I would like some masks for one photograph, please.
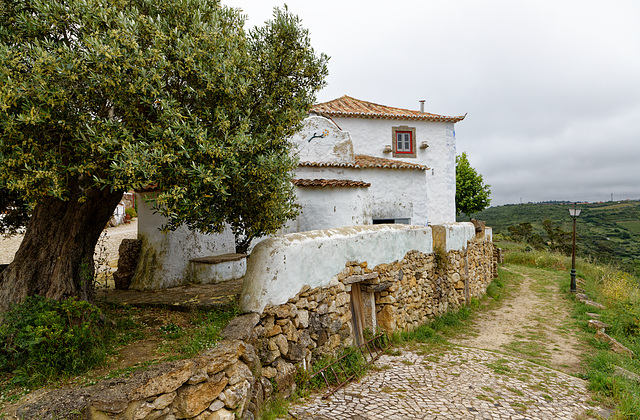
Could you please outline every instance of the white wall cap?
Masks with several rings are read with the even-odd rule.
[[[433,252],[431,228],[427,227],[404,225],[366,225],[295,233],[268,238],[257,244],[247,261],[247,270],[240,299],[241,308],[247,312],[261,312],[268,304],[277,305],[285,303],[299,292],[305,284],[313,288],[328,285],[332,278],[342,270],[349,261],[367,262],[369,267],[402,259],[406,253],[412,250],[428,253]]]

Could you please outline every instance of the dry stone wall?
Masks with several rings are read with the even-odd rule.
[[[297,369],[307,369],[318,358],[335,353],[339,348],[356,344],[363,339],[364,330],[382,328],[389,332],[412,329],[485,293],[494,273],[494,249],[489,236],[478,235],[467,243],[466,250],[445,252],[438,245],[435,252],[427,254],[411,250],[401,260],[370,267],[367,261],[350,261],[327,285],[314,288],[305,286],[285,304],[266,307],[260,314],[250,313],[234,319],[222,333],[224,340],[215,348],[204,352],[193,359],[156,365],[147,371],[133,374],[130,378],[106,380],[91,387],[71,391],[57,390],[46,395],[38,402],[27,404],[18,411],[19,418],[74,418],[69,412],[81,413],[76,418],[92,419],[163,420],[187,419],[208,420],[255,419],[266,401],[277,391],[286,397],[295,391],[295,380]]]
[[[363,338],[364,329],[374,330],[379,327],[389,332],[400,330],[410,330],[451,309],[455,309],[469,302],[471,298],[482,296],[493,277],[493,245],[489,238],[479,238],[468,243],[466,251],[437,252],[426,254],[416,251],[409,251],[402,260],[371,268],[366,261],[348,262],[343,270],[335,276],[328,285],[314,288],[306,286],[285,304],[265,307],[254,330],[256,350],[262,362],[262,376],[276,380],[282,390],[283,381],[277,379],[281,369],[290,369],[294,364],[306,368],[317,358],[332,354],[341,347],[353,345]]]

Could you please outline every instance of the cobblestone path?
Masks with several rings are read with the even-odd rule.
[[[351,419],[355,420],[382,419],[388,420],[421,419],[563,419],[590,418],[587,413],[599,410],[586,403],[589,397],[584,380],[516,358],[493,352],[457,346],[450,346],[437,353],[426,354],[419,350],[403,350],[400,356],[383,355],[376,364],[377,368],[359,382],[351,384],[326,400],[322,400],[320,395],[313,395],[300,405],[290,407],[289,418],[307,420]]]

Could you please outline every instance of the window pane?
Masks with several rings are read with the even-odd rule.
[[[410,153],[412,149],[411,133],[405,132],[396,132],[396,151],[399,152]]]

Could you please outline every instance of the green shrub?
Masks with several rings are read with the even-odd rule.
[[[85,301],[79,301],[74,298],[59,302],[39,296],[26,298],[23,303],[13,306],[5,314],[0,327],[0,371],[15,373],[14,382],[21,383],[37,384],[60,375],[79,373],[103,361],[106,356],[104,342],[106,329],[101,320],[101,310]]]
[[[501,279],[496,279],[491,282],[487,288],[486,293],[486,295],[492,298],[492,299],[499,300],[501,297],[503,289],[505,285],[505,284]]]
[[[125,214],[129,215],[132,218],[137,217],[137,213],[135,209],[133,208],[126,208],[125,210]]]

